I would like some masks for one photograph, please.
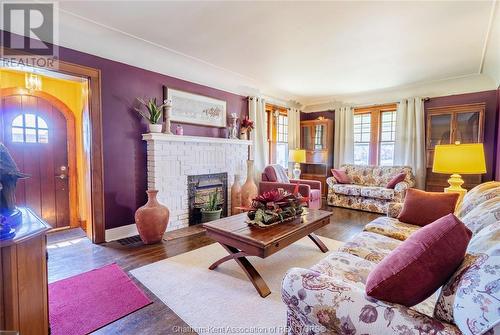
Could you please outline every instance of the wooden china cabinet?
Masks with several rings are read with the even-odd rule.
[[[301,179],[317,180],[322,182],[323,195],[327,196],[327,191],[326,178],[330,175],[330,170],[333,166],[333,120],[323,118],[319,118],[315,120],[301,121],[301,148],[306,150],[306,163],[301,163],[301,168],[302,172]]]
[[[435,146],[439,144],[452,144],[458,141],[461,143],[483,143],[485,104],[483,103],[439,107],[427,109],[426,124],[426,149],[427,167],[426,190],[433,191],[442,192],[444,188],[448,186],[447,180],[450,175],[432,173],[432,169]],[[465,182],[463,187],[469,189],[481,183],[481,175],[461,175]]]

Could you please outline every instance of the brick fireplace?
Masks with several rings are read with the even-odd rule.
[[[143,140],[147,141],[147,159],[148,189],[159,189],[158,200],[167,206],[170,211],[170,219],[168,231],[189,226],[189,205],[188,176],[227,174],[227,185],[226,189],[227,209],[226,215],[230,215],[230,188],[234,180],[234,174],[240,174],[243,184],[246,174],[246,162],[248,150],[251,141],[229,139],[172,135],[151,133],[143,135]]]

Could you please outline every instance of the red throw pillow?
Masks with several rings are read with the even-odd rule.
[[[402,210],[398,217],[399,221],[420,226],[424,226],[446,215],[454,212],[457,201],[459,197],[458,193],[427,192],[411,188],[407,190]]]
[[[332,174],[336,181],[341,184],[351,184],[351,180],[345,171],[340,169],[331,169]]]
[[[394,189],[397,183],[404,181],[406,177],[406,173],[402,172],[396,175],[387,183],[386,188]]]
[[[431,295],[450,278],[457,268],[463,261],[467,247],[472,235],[471,231],[457,218],[453,214],[449,214],[418,230],[382,260],[372,271],[368,276],[366,284],[366,294],[374,298],[411,307],[423,301]]]

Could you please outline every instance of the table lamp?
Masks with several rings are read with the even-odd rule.
[[[456,205],[460,204],[467,190],[461,187],[464,182],[460,174],[482,174],[486,173],[486,168],[484,152],[484,148],[482,143],[464,144],[457,143],[448,145],[436,145],[435,148],[434,158],[432,171],[436,173],[451,174],[451,177],[447,180],[450,186],[444,189],[444,192],[453,192],[461,194]]]
[[[300,163],[305,163],[306,161],[306,153],[304,149],[291,149],[293,150],[289,150],[289,161],[293,162],[295,163],[293,171],[293,175],[294,179],[300,179],[301,172],[300,167]]]

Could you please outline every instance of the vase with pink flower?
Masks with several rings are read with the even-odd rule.
[[[247,116],[241,121],[240,130],[240,139],[242,139],[249,140],[251,131],[254,129],[254,122],[247,117],[249,116]]]

